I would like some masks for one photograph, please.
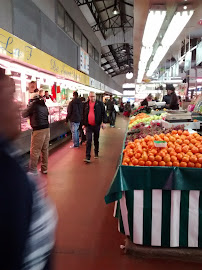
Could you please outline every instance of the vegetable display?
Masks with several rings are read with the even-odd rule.
[[[129,123],[129,127],[128,125],[129,130],[136,127],[136,125],[140,123],[144,123],[146,125],[151,125],[149,124],[153,121],[162,120],[160,119],[165,119],[166,115],[166,113],[164,113],[158,116],[159,115],[148,115],[144,113],[141,113],[136,116],[131,117],[131,119]]]

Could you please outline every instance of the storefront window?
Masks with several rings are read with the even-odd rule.
[[[93,59],[93,47],[91,43],[89,41],[88,43],[88,53]]]
[[[61,2],[57,2],[57,22],[59,26],[63,29],[64,29],[65,23],[65,10],[61,4],[59,3]]]
[[[99,62],[99,54],[97,50],[95,48],[94,51],[94,59],[98,64]]]
[[[80,30],[77,25],[74,25],[74,38],[77,43],[81,46],[81,38],[82,40],[81,35],[82,35]]]
[[[82,47],[87,53],[88,47],[88,42],[87,38],[83,35],[82,36]]]
[[[72,38],[75,36],[73,35],[74,33],[73,31],[74,25],[72,20],[66,12],[65,15],[65,32]]]

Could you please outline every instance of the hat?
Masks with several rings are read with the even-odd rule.
[[[176,91],[175,90],[175,86],[174,88],[173,84],[166,84],[166,90]]]

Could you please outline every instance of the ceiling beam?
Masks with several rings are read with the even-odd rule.
[[[101,67],[103,67],[109,64],[109,65],[115,62],[115,61],[116,60],[112,59],[106,62],[101,64]]]
[[[75,0],[78,6],[81,6],[86,4],[91,12],[92,15],[95,21],[97,26],[98,26],[102,35],[104,39],[106,39],[105,30],[104,32],[104,27],[103,23],[99,14],[99,10],[97,8],[94,4],[94,0],[93,1],[85,0]],[[102,28],[101,26],[102,25]]]
[[[133,4],[129,3],[125,1],[122,2],[126,5],[130,5],[129,6],[133,7]]]
[[[105,8],[98,11],[99,14],[115,6],[113,5],[115,4],[111,5]]]
[[[112,45],[107,46],[109,47],[110,51],[112,54],[112,55],[116,62],[118,67],[120,68],[119,61],[118,57],[117,56],[115,51],[114,50]]]
[[[124,25],[126,22],[126,13],[125,6],[122,0],[120,0],[119,4],[120,12],[121,24],[122,30],[123,28],[123,32],[125,32]],[[125,36],[125,33],[124,34]]]

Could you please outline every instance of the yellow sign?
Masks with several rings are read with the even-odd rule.
[[[84,74],[53,57],[47,54],[26,42],[20,39],[6,31],[0,28],[0,52],[3,56],[7,56],[16,60],[19,60],[29,64],[45,70],[61,76],[67,79],[89,86],[90,81],[89,76]]]

